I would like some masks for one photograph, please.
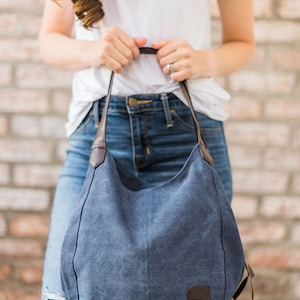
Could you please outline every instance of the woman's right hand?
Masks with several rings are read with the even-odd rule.
[[[73,3],[71,0],[57,1],[45,1],[45,5],[42,23],[39,34],[39,44],[41,57],[45,63],[64,70],[78,70],[93,67],[105,66],[116,72],[121,72],[124,67],[128,65],[131,61],[139,56],[139,48],[146,44],[146,38],[133,38],[127,35],[124,31],[116,27],[109,28],[100,39],[95,41],[78,40],[73,38],[72,31],[74,23],[74,18]]]
[[[147,41],[145,38],[134,38],[130,37],[121,29],[117,27],[111,27],[106,31],[100,39],[95,41],[89,42],[86,46],[86,51],[84,51],[85,58],[87,63],[90,67],[96,67],[105,66],[113,71],[118,73],[122,71],[131,61],[139,57],[140,53],[139,48],[145,45]]]

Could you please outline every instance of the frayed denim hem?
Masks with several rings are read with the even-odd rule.
[[[43,291],[42,296],[42,300],[67,300],[67,298],[60,293],[56,292],[49,292],[48,288],[47,288]]]

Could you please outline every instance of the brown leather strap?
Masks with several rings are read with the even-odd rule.
[[[109,86],[105,105],[99,126],[94,140],[92,146],[90,157],[90,164],[95,168],[96,168],[103,163],[105,157],[106,151],[106,125],[108,113],[108,109],[110,101],[112,89],[113,80],[114,76],[114,72],[111,73],[111,74]]]
[[[253,279],[255,275],[250,265],[246,262],[245,264],[245,268],[247,273],[247,275],[240,283],[233,297],[234,300],[236,300],[240,295],[246,286],[248,281],[249,280],[250,280],[251,288],[252,298],[250,299],[254,300],[254,292]]]
[[[194,109],[190,95],[187,86],[187,82],[183,80],[180,84],[181,89],[187,101],[192,114],[194,124],[195,132],[196,130],[197,139],[202,157],[203,158],[210,164],[212,164],[213,160],[207,149],[202,132],[200,128],[199,122]]]
[[[112,72],[108,89],[105,106],[103,111],[101,120],[93,143],[90,158],[90,163],[95,169],[104,161],[106,150],[106,124],[109,104],[111,96],[114,74],[114,72]],[[208,151],[204,141],[203,137],[197,117],[194,109],[192,103],[190,95],[188,90],[186,81],[182,81],[184,82],[180,82],[180,86],[185,97],[187,101],[191,111],[198,142],[201,155],[209,164],[212,164],[212,158]],[[156,54],[158,50],[148,47],[140,48],[140,54]]]

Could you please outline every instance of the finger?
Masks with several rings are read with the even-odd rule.
[[[122,45],[118,44],[120,47],[120,51],[125,51],[123,54],[131,61],[131,60],[136,58],[138,57],[140,53],[139,48],[139,44],[143,45],[146,43],[146,39],[140,38],[135,38],[135,39],[130,37],[124,32],[121,29],[118,34],[118,37]]]
[[[119,73],[123,71],[123,67],[118,60],[117,60],[110,56],[110,57],[107,58],[106,66],[111,70],[115,72],[115,73]]]
[[[134,55],[134,51],[127,46],[129,45],[124,44],[122,41],[118,40],[114,43],[114,50],[111,54],[111,56],[119,62],[122,66],[126,66],[133,59]]]
[[[137,47],[140,48],[144,46],[147,42],[147,39],[143,38],[133,38],[134,41]]]
[[[187,79],[187,75],[185,71],[178,71],[180,72],[175,72],[171,74],[170,75],[171,79],[176,82],[179,82],[183,81]]]
[[[139,51],[133,39],[127,35],[124,31],[117,27],[113,27],[108,29],[103,38],[106,42],[109,45],[114,46],[112,47],[116,49],[111,49],[112,52],[110,53],[115,59],[120,60],[121,65],[125,65],[129,63],[133,58],[138,56],[139,55]]]
[[[156,42],[152,43],[152,48],[159,50],[160,49],[167,45],[167,44],[171,42],[171,40],[163,40]]]
[[[177,65],[180,60],[180,58],[178,54],[179,53],[173,52],[172,53],[159,59],[160,66],[164,68],[165,67],[169,64],[172,64],[174,68],[175,65],[176,63]]]
[[[154,49],[158,49],[157,56],[158,60],[160,60],[165,57],[173,53],[174,52],[176,52],[177,47],[175,42],[170,40],[163,40],[163,41],[156,43],[153,44],[153,46],[157,47]]]

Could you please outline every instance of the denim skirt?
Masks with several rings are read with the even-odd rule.
[[[147,182],[157,185],[164,183],[176,175],[180,170],[197,142],[190,110],[184,103],[173,94],[143,94],[123,97],[112,96],[109,108],[106,133],[107,146],[112,154],[129,172]],[[105,102],[103,98],[94,103],[92,108],[70,138],[70,145],[57,187],[51,215],[51,224],[46,253],[44,269],[42,299],[65,299],[60,280],[60,252],[66,229],[79,197],[89,163],[89,157],[93,140],[95,136]],[[232,197],[232,183],[230,166],[222,122],[211,119],[197,111],[197,117],[208,149],[214,161],[213,165],[221,179],[228,197],[229,202]]]

